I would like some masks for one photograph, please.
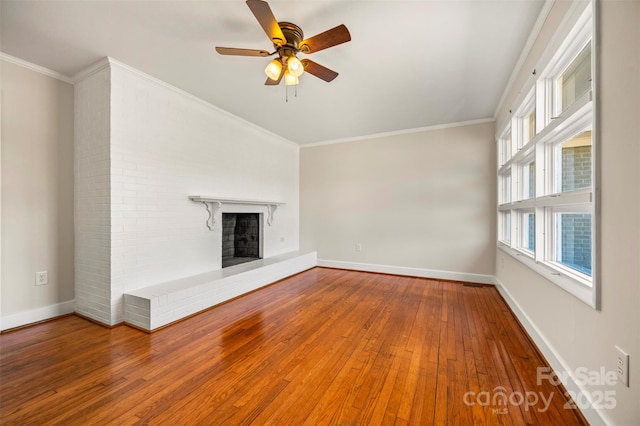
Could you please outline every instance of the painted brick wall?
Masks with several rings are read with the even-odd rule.
[[[586,273],[590,275],[592,268],[591,262],[592,256],[592,240],[591,236],[592,232],[592,223],[590,214],[566,214],[562,216],[561,224],[562,228],[562,245],[561,250],[562,262],[579,271]]]
[[[76,311],[86,316],[107,324],[112,324],[111,296],[110,245],[110,158],[109,151],[110,129],[110,69],[104,68],[75,83],[74,96],[75,107],[74,118],[75,145],[74,152],[75,221],[74,225],[75,241],[75,287]]]
[[[587,214],[562,215],[562,262],[572,265],[573,268],[591,275],[592,242],[591,233],[591,216]],[[592,186],[591,173],[592,168],[591,159],[592,146],[580,146],[579,147],[563,148],[562,153],[562,190],[567,191]]]
[[[591,186],[591,146],[580,146],[576,147],[566,148],[562,149],[562,191],[568,191]]]
[[[298,249],[298,146],[269,133],[196,98],[115,61],[109,60],[109,90],[93,97],[107,98],[106,131],[100,134],[109,147],[107,151],[100,144],[100,152],[109,152],[106,162],[93,155],[101,171],[103,166],[110,170],[106,180],[102,172],[96,190],[106,191],[106,199],[99,209],[100,219],[111,227],[105,228],[107,245],[101,253],[109,258],[104,267],[108,285],[94,291],[110,300],[111,324],[123,321],[123,294],[128,291],[221,268],[222,211],[266,213],[266,206],[225,206],[216,213],[216,226],[212,232],[204,225],[208,216],[203,205],[189,200],[189,195],[207,195],[228,198],[279,201],[287,203],[277,209],[273,225],[264,229],[264,256],[268,257]],[[79,113],[90,129],[98,106]],[[87,237],[81,237],[80,253],[87,244]],[[90,90],[93,80],[81,82]]]

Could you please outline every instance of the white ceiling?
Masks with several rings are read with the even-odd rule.
[[[18,1],[0,0],[0,51],[70,77],[107,55],[188,92],[221,108],[299,144],[329,141],[492,117],[511,74],[545,0],[484,0],[382,1],[326,0],[269,1],[277,20],[293,22],[302,27],[306,38],[343,23],[351,32],[352,41],[308,56],[315,61],[340,73],[333,82],[327,83],[309,74],[303,75],[295,98],[293,88],[289,87],[289,101],[285,102],[285,86],[266,87],[264,69],[271,58],[222,56],[215,53],[214,46],[235,47],[273,50],[271,43],[243,0],[209,1]]]

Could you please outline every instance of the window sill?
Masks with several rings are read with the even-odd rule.
[[[596,296],[593,283],[588,282],[561,269],[552,267],[549,263],[536,262],[533,258],[520,251],[510,247],[503,243],[498,243],[498,248],[507,254],[516,259],[546,279],[550,281],[594,309],[599,309],[596,303]]]

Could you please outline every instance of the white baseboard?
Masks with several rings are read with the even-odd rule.
[[[418,268],[396,266],[373,264],[328,260],[318,259],[318,266],[322,266],[332,268],[345,269],[368,272],[372,272],[399,275],[448,280],[469,282],[487,284],[495,284],[495,277],[491,275],[447,271]]]
[[[558,377],[567,377],[564,385],[569,394],[576,395],[582,394],[589,399],[590,393],[579,385],[572,376],[574,370],[568,367],[562,358],[521,308],[497,277],[495,277],[495,282],[496,288],[507,303],[540,351],[544,356],[552,369],[558,374]],[[610,424],[597,409],[590,407],[588,408],[580,408],[580,410],[591,426]]]
[[[0,331],[8,330],[14,328],[19,327],[57,317],[58,316],[69,314],[74,312],[75,300],[64,302],[39,308],[20,312],[2,317],[0,324]]]

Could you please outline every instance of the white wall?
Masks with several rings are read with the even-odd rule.
[[[87,307],[89,313],[94,307],[99,315],[110,311],[108,322],[102,317],[96,319],[112,324],[122,322],[122,296],[124,292],[221,268],[221,225],[209,231],[205,224],[208,215],[203,205],[189,200],[188,195],[208,195],[228,198],[277,201],[287,203],[276,210],[273,226],[264,226],[264,257],[298,249],[299,231],[298,184],[299,176],[298,146],[180,91],[115,61],[109,61],[110,97],[108,101],[110,122],[109,139],[110,188],[109,197],[110,254],[109,289],[110,307],[104,304]],[[79,138],[78,145],[90,141]],[[259,207],[260,212],[266,213],[266,207]],[[78,287],[84,285],[78,276]],[[246,212],[246,206],[236,208]]]
[[[640,54],[640,1],[601,1],[601,46],[599,63],[600,81],[599,99],[601,108],[600,120],[601,138],[595,142],[601,146],[601,261],[601,311],[596,311],[499,250],[497,252],[497,278],[512,299],[524,322],[529,324],[546,344],[550,357],[559,360],[562,369],[574,373],[580,368],[598,372],[602,366],[607,370],[614,370],[614,345],[618,345],[631,355],[630,387],[584,385],[584,390],[597,398],[599,392],[614,391],[616,404],[614,409],[600,410],[599,414],[606,423],[623,425],[640,424],[640,334],[637,329],[640,322],[640,287],[638,280],[640,269],[640,192],[636,189],[640,178],[638,166],[640,159]],[[569,2],[556,2],[529,58],[518,79],[524,81],[565,12]],[[510,104],[516,96],[522,84],[515,83],[498,118],[498,122],[504,122]]]
[[[2,203],[2,283],[1,294],[2,329],[8,329],[72,311],[74,295],[73,234],[73,85],[5,60],[0,60],[2,97],[2,185],[1,189]],[[49,285],[35,286],[36,271],[48,271]]]
[[[110,200],[110,94],[111,90],[110,69],[106,67],[75,82],[75,118],[74,122],[75,136],[74,152],[75,172],[75,264],[75,284],[76,312],[110,325],[112,314],[111,295],[111,252],[110,235],[111,229]]]
[[[342,143],[301,148],[301,248],[318,250],[319,262],[332,265],[372,269],[370,265],[387,266],[386,271],[481,281],[494,273],[495,237],[495,161],[493,137],[494,122],[484,122],[387,136]],[[362,252],[355,251],[355,243],[362,243]]]

